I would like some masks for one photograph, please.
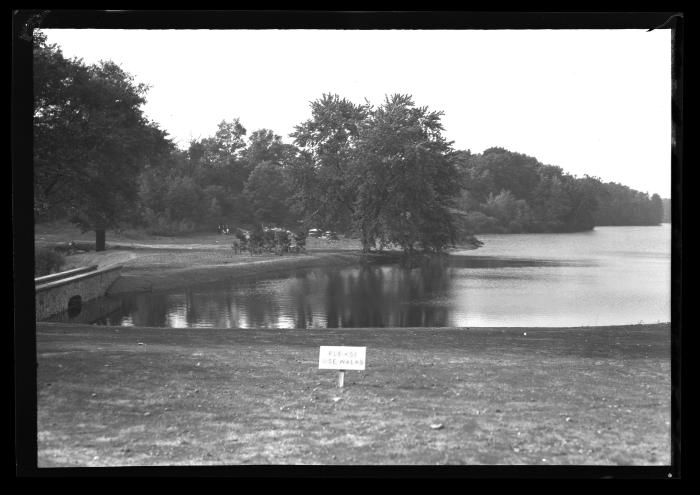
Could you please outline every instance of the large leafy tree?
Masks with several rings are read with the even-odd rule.
[[[294,139],[294,143],[302,149],[301,159],[296,160],[293,165],[296,197],[306,215],[305,221],[316,226],[344,231],[351,230],[356,198],[355,177],[357,172],[353,166],[352,160],[355,146],[363,121],[369,116],[370,104],[357,105],[334,94],[324,94],[320,99],[311,103],[311,118],[297,126],[291,135]]]
[[[354,231],[360,234],[363,250],[367,251],[377,245],[397,244],[408,252],[415,250],[441,250],[452,242],[454,230],[449,210],[459,186],[458,174],[451,146],[442,136],[441,112],[433,112],[424,107],[416,107],[409,95],[394,95],[387,98],[383,105],[375,109],[370,104],[357,105],[336,95],[325,95],[312,104],[312,118],[298,126],[292,135],[302,151],[292,165],[297,197],[309,221],[317,222],[320,227]]]
[[[364,249],[369,250],[377,240],[383,244],[392,243],[400,246],[408,253],[416,249],[440,251],[454,241],[454,226],[449,211],[459,190],[458,171],[452,158],[452,146],[442,135],[441,112],[430,111],[427,107],[416,107],[410,95],[395,94],[387,98],[363,125],[359,134],[354,158],[356,171],[354,183],[357,194],[354,217],[355,224],[360,233]]]
[[[87,65],[78,59],[66,59],[57,46],[47,44],[44,36],[38,33],[34,46],[34,197],[35,213],[39,216],[54,208],[63,208],[71,213],[71,219],[84,230],[96,230],[96,250],[103,250],[105,246],[105,231],[131,215],[138,196],[137,176],[146,164],[171,151],[172,145],[162,130],[144,117],[141,107],[145,102],[146,85],[135,83],[132,77],[113,62],[102,62],[96,65]]]

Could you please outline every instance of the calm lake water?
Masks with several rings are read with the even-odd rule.
[[[82,317],[100,324],[178,327],[279,328],[482,326],[583,326],[665,322],[670,321],[670,284],[671,224],[648,227],[598,227],[592,232],[565,234],[479,235],[485,246],[477,250],[453,252],[450,256],[414,267],[370,264],[358,267],[331,267],[299,270],[274,278],[250,278],[159,293],[148,293],[119,298],[107,298],[85,306]],[[108,316],[90,317],[90,312],[111,312]]]

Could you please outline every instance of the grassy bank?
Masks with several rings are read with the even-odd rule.
[[[40,466],[72,466],[250,464],[561,464],[662,465],[670,463],[670,329],[668,324],[568,329],[422,329],[272,330],[160,329],[101,327],[38,323],[37,328],[38,384],[38,457]],[[318,345],[367,345],[367,370],[347,373],[345,389],[336,388],[334,371],[318,370]]]
[[[108,232],[108,249],[101,252],[90,250],[67,255],[62,270],[92,265],[103,267],[123,264],[122,277],[109,289],[111,294],[140,291],[164,290],[252,275],[269,275],[290,270],[332,265],[339,266],[357,264],[363,260],[391,256],[392,253],[361,255],[361,243],[357,239],[345,238],[331,240],[312,238],[307,239],[307,249],[305,254],[286,254],[282,256],[267,253],[253,256],[247,253],[235,253],[231,248],[232,237],[213,233],[199,233],[174,237],[148,235],[144,233],[132,234]],[[65,246],[72,241],[90,244],[92,233],[82,233],[67,222],[54,222],[35,226],[35,242],[37,246]],[[476,246],[466,245],[459,249],[474,249]]]
[[[136,291],[170,289],[193,284],[219,281],[227,278],[261,274],[270,274],[296,268],[304,268],[332,264],[336,265],[355,264],[360,261],[360,246],[358,240],[346,239],[335,241],[319,239],[308,239],[306,254],[289,254],[282,256],[271,254],[258,255],[238,254],[231,249],[232,237],[212,233],[199,233],[174,237],[151,235],[140,232],[112,232],[108,233],[108,250],[100,252],[89,250],[66,255],[63,270],[91,265],[106,266],[123,265],[122,276],[110,289],[111,294]],[[91,232],[83,233],[67,222],[54,222],[35,226],[35,240],[37,246],[65,246],[70,242],[89,243],[94,240]]]

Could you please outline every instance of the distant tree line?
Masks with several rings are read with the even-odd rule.
[[[662,222],[667,223],[671,223],[671,199],[669,198],[662,198],[663,209],[663,213]]]
[[[89,66],[79,59],[66,59],[56,45],[48,45],[42,33],[36,33],[34,51],[34,201],[36,222],[65,216],[85,230],[96,230],[97,249],[104,248],[104,230],[124,226],[140,226],[152,233],[169,234],[216,230],[222,224],[256,228],[263,224],[298,230],[314,227],[359,236],[364,250],[394,245],[406,251],[440,251],[479,232],[565,232],[591,229],[596,225],[640,225],[660,223],[663,212],[662,199],[591,177],[575,178],[558,167],[539,163],[535,158],[495,147],[478,154],[456,149],[443,137],[442,113],[416,106],[410,95],[394,94],[376,107],[367,102],[358,105],[331,93],[311,102],[311,116],[295,128],[289,145],[269,128],[249,132],[237,118],[220,122],[213,136],[192,140],[186,150],[178,149],[156,123],[148,121],[141,112],[147,89],[111,61]]]
[[[646,193],[639,192],[621,184],[609,182],[605,184],[601,184],[598,196],[599,205],[595,215],[596,225],[657,225],[663,221],[664,211],[662,198],[657,194],[650,196]]]
[[[214,229],[221,224],[251,227],[260,223],[294,227],[298,225],[299,216],[296,212],[292,199],[290,168],[300,153],[295,147],[282,143],[281,137],[266,129],[255,131],[246,139],[247,130],[236,120],[221,122],[214,136],[192,141],[186,151],[174,150],[167,166],[147,166],[138,177],[139,197],[143,222],[152,233],[173,234]]]
[[[472,154],[468,151],[459,151],[457,160],[461,175],[461,189],[455,205],[462,212],[461,219],[464,228],[475,233],[568,232],[589,230],[598,225],[654,225],[661,222],[663,211],[661,198],[656,194],[650,197],[646,194],[616,183],[604,183],[598,178],[585,175],[581,179],[566,173],[559,167],[540,163],[536,158],[499,148],[490,148],[479,154]]]

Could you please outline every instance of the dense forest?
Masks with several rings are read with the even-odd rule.
[[[663,209],[661,198],[656,194],[650,197],[646,194],[612,182],[604,183],[599,178],[587,176],[578,178],[566,173],[559,167],[540,163],[536,158],[499,148],[490,148],[479,154],[472,155],[469,151],[456,153],[462,180],[462,187],[455,206],[461,213],[463,227],[475,233],[499,232],[506,233],[531,232],[567,232],[589,230],[598,225],[656,225],[662,221]]]
[[[365,249],[392,244],[407,250],[439,251],[474,234],[490,232],[567,232],[591,229],[596,225],[653,225],[663,221],[663,200],[615,183],[605,183],[593,177],[574,178],[559,167],[540,163],[536,158],[501,148],[490,148],[479,154],[453,148],[443,135],[442,113],[416,106],[410,95],[390,95],[381,105],[357,104],[329,93],[310,103],[311,117],[297,125],[288,144],[269,128],[249,132],[237,118],[221,121],[213,136],[191,141],[186,149],[178,149],[158,126],[144,117],[142,110],[147,89],[111,61],[89,66],[78,59],[65,59],[57,45],[48,45],[40,33],[36,34],[34,70],[34,200],[36,222],[67,217],[85,230],[96,230],[98,249],[106,228],[139,227],[151,233],[171,235],[216,229],[221,224],[249,228],[263,224],[298,230],[312,228],[331,229],[360,238]]]
[[[662,198],[663,209],[663,213],[662,222],[667,223],[671,223],[671,199],[669,198]]]

